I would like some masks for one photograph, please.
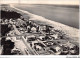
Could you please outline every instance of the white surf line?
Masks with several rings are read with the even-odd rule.
[[[45,22],[46,24],[46,22],[50,25],[54,27],[56,28],[54,29],[62,30],[63,31],[70,36],[74,38],[79,38],[79,30],[75,28],[65,25],[64,24],[53,21],[52,21],[41,16],[36,15],[24,10],[22,10],[13,6],[14,5],[10,5],[11,7],[24,13],[28,14],[30,16],[30,20],[34,20],[42,22]]]

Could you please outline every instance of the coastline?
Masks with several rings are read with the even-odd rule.
[[[79,30],[75,28],[65,25],[64,24],[53,21],[52,21],[41,16],[36,15],[31,13],[27,11],[26,11],[16,8],[12,5],[10,5],[11,7],[24,13],[29,15],[30,16],[30,20],[34,20],[32,21],[37,22],[37,20],[39,25],[39,21],[42,25],[43,23],[51,26],[52,26],[56,29],[62,30],[64,32],[69,36],[73,38],[75,38],[79,39]]]

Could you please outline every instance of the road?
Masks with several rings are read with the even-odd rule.
[[[24,44],[26,45],[21,47],[22,48],[21,50],[23,51],[24,50],[23,47],[25,47],[26,46],[26,49],[29,51],[30,55],[38,55],[38,53],[35,50],[32,49],[27,42],[26,39],[24,38],[24,36],[21,37],[21,38]],[[17,29],[15,25],[12,25],[15,31],[18,35],[21,35],[21,33]],[[24,51],[24,54],[26,54],[25,51]],[[18,46],[20,46],[20,44]],[[21,44],[22,45],[22,43]],[[20,42],[19,43],[20,43]],[[20,48],[20,47],[19,47]]]

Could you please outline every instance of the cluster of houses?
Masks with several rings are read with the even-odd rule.
[[[6,38],[9,36],[14,36],[18,35],[16,31],[15,33],[12,25],[15,25],[17,29],[21,34],[21,35],[25,35],[26,37],[26,42],[28,42],[31,48],[35,50],[36,51],[38,51],[36,52],[42,55],[46,54],[47,55],[51,55],[49,54],[56,55],[69,55],[67,54],[71,55],[75,55],[79,54],[79,47],[71,42],[70,41],[66,41],[67,38],[65,34],[59,30],[55,30],[54,27],[47,25],[45,25],[41,26],[35,23],[35,22],[28,19],[26,19],[21,16],[18,18],[9,18],[11,17],[8,18],[4,17],[6,18],[2,18],[1,17],[0,22],[3,27],[3,25],[7,25],[7,27],[9,29],[5,29],[3,30],[2,31],[3,35],[1,36],[5,37],[4,41],[2,37],[2,43],[4,44],[1,44],[5,47],[3,48],[6,49],[4,43],[6,41],[13,40],[9,37],[10,38]],[[5,53],[2,54],[6,54],[6,51],[8,50],[3,50]],[[6,32],[3,32],[5,30],[9,31],[5,33]],[[12,48],[8,51],[10,51],[11,54],[11,50],[14,48]],[[13,46],[11,47],[14,47],[14,44],[13,42],[10,43],[13,43]],[[13,39],[14,41],[14,38]]]

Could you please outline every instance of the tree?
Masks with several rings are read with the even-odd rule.
[[[10,41],[12,40],[9,40],[5,41],[5,42],[3,46],[3,50],[2,54],[5,55],[11,55],[11,51],[14,47],[14,42]]]

